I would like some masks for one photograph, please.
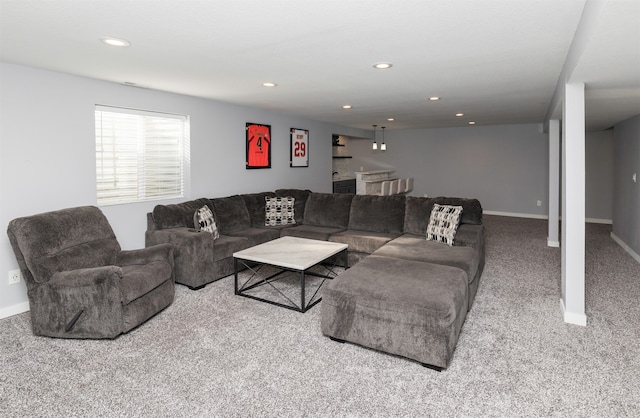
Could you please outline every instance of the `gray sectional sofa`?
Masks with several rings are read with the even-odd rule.
[[[446,197],[426,198],[399,195],[381,196],[320,193],[296,189],[280,189],[275,191],[196,200],[170,205],[158,205],[147,216],[146,246],[168,243],[174,246],[175,281],[195,289],[233,273],[233,253],[282,236],[292,236],[337,242],[348,244],[349,269],[324,286],[321,327],[323,334],[339,341],[347,341],[412,359],[436,369],[446,368],[449,363],[467,312],[472,306],[484,266],[484,232],[482,222],[482,208],[478,200]],[[426,231],[432,209],[435,203],[463,207],[453,246],[426,239]],[[269,197],[294,197],[295,224],[272,226],[265,226],[265,200]],[[220,237],[214,240],[212,234],[194,231],[194,212],[206,204],[214,214]]]

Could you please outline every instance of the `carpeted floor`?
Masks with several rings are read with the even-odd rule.
[[[28,312],[0,321],[0,417],[42,416],[265,417],[448,417],[509,417],[524,416],[603,417],[640,416],[640,265],[610,239],[610,225],[587,224],[586,293],[587,327],[565,324],[560,311],[560,249],[546,247],[546,221],[485,215],[487,253],[485,270],[475,302],[465,321],[451,366],[440,374],[413,362],[349,344],[338,344],[319,334],[320,304],[304,314],[233,295],[233,276],[228,277],[195,292],[179,285],[173,305],[132,332],[111,341],[62,340],[31,336]]]

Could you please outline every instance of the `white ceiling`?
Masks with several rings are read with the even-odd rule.
[[[543,122],[587,1],[606,1],[569,81],[586,82],[587,127],[591,130],[605,129],[640,112],[640,1],[636,0],[275,0],[58,1],[0,1],[0,60],[8,62],[117,82],[281,111],[346,126],[370,128],[372,124],[385,125],[390,129],[465,126],[470,119],[482,125]],[[98,40],[105,36],[124,38],[132,43],[128,48],[109,47]],[[394,64],[390,70],[374,70],[372,65],[383,60]],[[279,84],[274,89],[260,86],[266,80]],[[440,102],[427,101],[429,96],[442,96]],[[340,109],[343,104],[353,105],[351,110]],[[466,113],[461,119],[453,115],[458,112]]]

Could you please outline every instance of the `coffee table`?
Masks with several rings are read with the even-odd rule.
[[[234,286],[235,294],[301,312],[305,312],[321,301],[321,298],[314,299],[325,281],[337,276],[334,270],[336,263],[326,266],[326,274],[321,274],[309,270],[323,263],[333,256],[338,254],[342,255],[344,268],[348,269],[347,244],[286,236],[234,253]],[[300,275],[300,305],[295,302],[280,289],[275,286],[273,282],[282,278],[286,272],[293,272]],[[283,303],[247,292],[260,286],[269,286],[274,289]],[[315,289],[307,302],[305,295],[305,279],[307,275],[321,277],[322,281]],[[238,273],[239,263],[253,272],[243,284],[239,284]],[[260,276],[260,270],[266,266],[276,267],[277,272],[264,277]]]

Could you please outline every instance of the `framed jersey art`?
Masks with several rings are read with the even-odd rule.
[[[272,126],[252,123],[246,123],[246,169],[271,168],[271,127]]]
[[[309,131],[295,128],[290,128],[290,167],[308,167],[309,158],[308,157],[308,143]]]

